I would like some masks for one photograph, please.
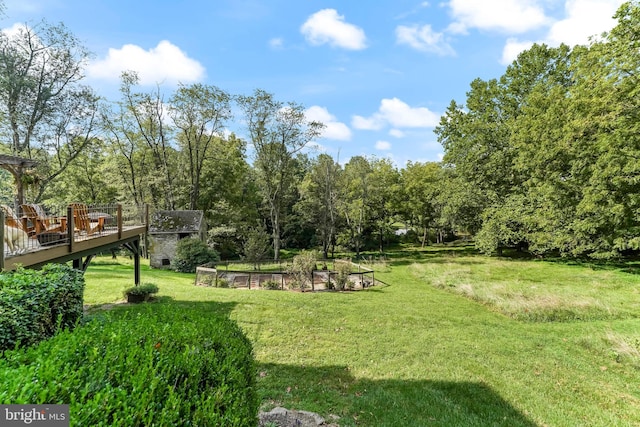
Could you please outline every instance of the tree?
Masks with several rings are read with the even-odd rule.
[[[32,28],[25,24],[14,33],[0,32],[0,111],[2,118],[0,122],[0,131],[9,136],[8,148],[11,154],[38,161],[38,178],[35,200],[39,201],[47,187],[60,175],[93,140],[96,129],[96,116],[98,105],[98,98],[91,89],[80,84],[84,76],[83,70],[91,54],[62,24],[50,25],[44,21]],[[17,204],[24,203],[24,169],[19,169],[15,177],[17,188]]]
[[[269,234],[264,229],[258,228],[250,228],[246,233],[243,248],[244,255],[243,259],[247,262],[253,264],[254,270],[259,270],[259,262],[265,259],[270,250]]]
[[[118,192],[117,181],[113,179],[111,170],[112,163],[108,161],[107,152],[101,140],[95,139],[85,151],[78,155],[76,161],[72,164],[60,175],[55,187],[56,191],[46,191],[45,199],[61,206],[72,200],[80,200],[90,204],[111,203],[117,201]]]
[[[334,244],[338,217],[337,206],[338,202],[339,180],[341,169],[340,165],[330,156],[326,154],[320,154],[311,166],[309,172],[302,181],[299,187],[301,199],[296,206],[297,210],[307,223],[313,225],[321,245],[324,258],[328,258],[330,249]]]
[[[434,162],[423,163],[410,161],[402,171],[402,193],[405,202],[403,208],[405,218],[413,225],[417,228],[418,234],[422,236],[421,243],[423,247],[429,243],[428,230],[435,223],[437,215],[436,205],[439,200],[439,184],[441,177],[441,164]]]
[[[343,218],[346,224],[346,235],[342,238],[348,246],[354,249],[358,258],[364,246],[365,231],[370,225],[370,213],[369,209],[371,194],[371,184],[369,179],[371,174],[371,164],[365,157],[359,156],[353,156],[345,166],[340,181],[340,192],[338,206],[338,211]]]
[[[105,141],[107,146],[106,150],[109,156],[109,163],[117,173],[116,178],[120,183],[121,199],[129,201],[139,206],[148,201],[149,188],[146,184],[146,179],[153,167],[148,160],[148,151],[144,149],[141,135],[137,131],[135,121],[122,101],[121,101],[114,110],[105,108],[102,114],[102,123]]]
[[[400,174],[389,159],[379,159],[375,158],[370,161],[371,169],[371,173],[369,177],[370,195],[368,203],[369,207],[369,213],[374,232],[378,235],[377,243],[378,249],[382,254],[386,239],[392,232],[392,226],[396,219],[401,202],[400,181]]]
[[[517,183],[512,166],[514,153],[509,144],[510,135],[506,120],[508,116],[505,111],[507,107],[502,101],[501,89],[496,79],[486,81],[477,78],[471,84],[471,89],[467,94],[466,106],[452,101],[435,130],[439,141],[445,149],[444,164],[455,165],[458,173],[481,190],[488,203],[500,203]]]
[[[311,141],[319,137],[324,127],[322,123],[307,120],[304,114],[304,109],[301,105],[291,102],[286,105],[274,99],[273,95],[261,90],[256,90],[252,96],[242,96],[238,97],[239,104],[244,113],[244,117],[255,152],[254,166],[259,176],[259,185],[268,208],[272,231],[274,259],[278,260],[281,247],[282,225],[282,216],[284,207],[285,195],[293,183],[292,164],[293,156],[298,153]]]
[[[199,204],[201,185],[206,160],[211,154],[214,140],[221,138],[226,122],[231,118],[230,95],[215,86],[195,84],[190,86],[181,85],[171,99],[170,115],[174,124],[180,133],[178,137],[185,163],[189,186],[189,209],[197,209]]]
[[[582,196],[576,208],[575,220],[571,224],[574,234],[572,252],[603,258],[615,257],[627,251],[640,251],[640,220],[637,214],[640,208],[640,102],[638,98],[640,83],[638,50],[640,46],[640,5],[634,1],[621,5],[615,16],[619,23],[603,39],[594,41],[588,49],[579,50],[574,59],[576,83],[571,92],[571,108],[575,113],[568,124],[571,135],[580,135],[580,143],[576,150],[576,159],[573,169],[583,175]]]
[[[124,144],[125,150],[133,154],[130,148],[139,149],[138,144],[130,144],[130,142],[142,142],[149,151],[149,156],[153,166],[152,172],[145,177],[149,187],[153,204],[168,210],[176,210],[176,189],[175,178],[177,169],[177,159],[176,150],[171,146],[173,129],[168,125],[166,116],[164,98],[158,86],[154,92],[145,93],[133,91],[134,86],[138,84],[139,78],[136,72],[129,71],[122,73],[121,92],[123,99],[119,104],[120,114],[124,116],[120,123],[125,126],[116,130],[120,133],[125,134],[127,138],[120,138],[119,142]]]

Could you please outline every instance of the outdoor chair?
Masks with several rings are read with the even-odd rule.
[[[69,205],[73,210],[75,232],[81,233],[84,232],[88,235],[92,235],[96,232],[101,232],[104,228],[105,216],[100,216],[92,218],[89,213],[88,205],[80,203],[73,203]]]
[[[63,231],[63,225],[57,218],[48,216],[40,205],[34,204],[23,204],[21,207],[24,217],[31,223],[35,231],[35,235],[39,235],[46,232],[52,233],[53,232],[59,232]]]

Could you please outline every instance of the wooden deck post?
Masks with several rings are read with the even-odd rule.
[[[133,241],[134,255],[134,283],[136,286],[140,284],[140,241],[141,240],[137,239]]]
[[[69,206],[67,208],[67,228],[68,242],[69,252],[71,253],[73,252],[74,236],[74,231],[75,225],[73,207]]]
[[[118,235],[118,239],[122,239],[123,221],[122,210],[122,206],[121,204],[117,204],[116,209],[117,207],[117,221]]]

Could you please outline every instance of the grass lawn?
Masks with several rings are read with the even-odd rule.
[[[160,286],[160,304],[203,304],[217,311],[224,311],[239,324],[253,343],[259,373],[258,390],[266,410],[276,405],[317,412],[329,420],[335,414],[340,425],[387,426],[625,426],[640,425],[640,278],[634,265],[589,265],[483,257],[464,247],[390,252],[388,261],[378,266],[376,278],[387,283],[365,291],[349,293],[307,293],[194,287],[194,275],[152,270],[143,265],[142,280]],[[97,258],[87,272],[86,304],[103,304],[123,300],[122,290],[133,282],[132,264],[122,257],[115,265],[109,258]]]

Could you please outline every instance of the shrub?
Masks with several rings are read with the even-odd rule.
[[[281,288],[281,284],[278,282],[274,280],[268,280],[262,283],[262,287],[268,290],[280,290]]]
[[[312,275],[313,271],[316,267],[317,254],[313,251],[303,251],[294,257],[291,264],[288,269],[288,273],[292,276],[293,283],[295,287],[299,287],[303,291],[310,283],[312,279]]]
[[[186,238],[179,241],[176,247],[176,254],[172,262],[173,269],[179,272],[190,273],[195,273],[196,267],[206,264],[210,264],[211,265],[219,261],[219,256],[217,252],[209,247],[206,243],[196,238]]]
[[[125,289],[124,295],[128,300],[130,302],[140,302],[145,301],[149,299],[151,295],[157,293],[159,290],[158,286],[152,283],[145,283],[143,284]]]
[[[344,290],[348,286],[351,288],[353,285],[349,278],[351,271],[351,262],[348,260],[335,260],[334,267],[336,272],[335,279],[335,288],[338,290]]]
[[[257,424],[258,400],[255,387],[255,367],[250,343],[237,325],[229,319],[216,314],[209,305],[198,307],[155,304],[102,313],[70,333],[64,332],[34,348],[7,352],[0,364],[0,394],[2,403],[33,404],[70,404],[72,426],[141,426],[146,425],[253,426]]]
[[[83,315],[83,305],[84,279],[82,273],[65,265],[55,264],[46,265],[40,270],[19,269],[14,272],[8,272],[0,274],[0,350],[13,349],[16,345],[29,346],[52,336],[61,329],[71,329]]]
[[[231,287],[231,283],[228,279],[224,278],[218,278],[216,283],[216,287],[223,288],[229,288]]]

